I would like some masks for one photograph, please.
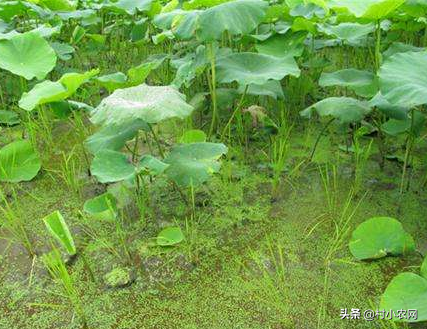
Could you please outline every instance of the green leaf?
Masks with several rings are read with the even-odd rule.
[[[181,186],[187,187],[192,185],[197,186],[207,181],[211,174],[218,172],[220,168],[220,164],[218,160],[222,155],[226,154],[228,150],[226,146],[222,144],[210,143],[193,143],[189,144],[183,144],[175,146],[169,154],[163,161],[171,165],[166,170],[167,176]]]
[[[150,10],[153,0],[120,0],[116,2],[110,2],[106,7],[117,10],[117,11],[122,13],[126,13],[130,15],[134,15],[139,11],[146,11]]]
[[[427,103],[427,52],[407,52],[405,53],[398,53],[385,60],[379,71],[380,85],[381,93],[391,104],[408,108],[412,108]]]
[[[401,223],[395,219],[388,217],[375,217],[366,221],[358,226],[353,233],[349,246],[352,255],[359,260],[372,259],[376,259],[391,255],[395,256],[404,254],[415,250],[415,244],[413,238],[403,228]]]
[[[300,115],[304,117],[310,118],[315,111],[321,117],[327,116],[331,116],[336,119],[337,119],[342,123],[347,123],[360,122],[371,110],[371,109],[368,103],[357,100],[353,98],[345,97],[331,97],[322,100],[300,112]]]
[[[417,310],[417,319],[401,319],[402,322],[419,322],[427,320],[427,279],[413,273],[401,273],[392,280],[387,287],[381,298],[379,309],[398,311],[399,310]],[[397,317],[392,317],[395,322]]]
[[[207,138],[206,134],[201,130],[200,130],[194,129],[196,130],[189,130],[184,133],[179,140],[180,143],[188,144],[191,143],[205,142]]]
[[[65,221],[63,217],[59,211],[56,211],[43,218],[43,220],[48,230],[52,235],[66,250],[68,254],[72,255],[76,254],[76,249],[73,238]]]
[[[228,31],[230,35],[247,35],[257,27],[262,21],[265,16],[268,3],[261,0],[235,0],[218,5],[207,9],[200,14],[199,19],[199,27],[197,31],[198,38],[203,41],[211,41],[221,39],[223,32]]]
[[[165,163],[150,155],[144,155],[140,160],[138,166],[140,170],[144,170],[145,171],[150,175],[156,176],[162,174],[169,166],[169,165]]]
[[[30,91],[23,94],[19,102],[20,107],[27,111],[31,111],[36,107],[48,103],[62,101],[73,95],[80,86],[88,81],[93,77],[98,74],[99,70],[95,69],[84,73],[65,73],[56,83],[49,80],[44,81],[35,85]]]
[[[376,107],[388,117],[391,118],[398,120],[405,120],[409,117],[408,116],[409,109],[405,107],[397,106],[390,104],[384,97],[381,93],[382,92],[378,92],[369,102],[370,106],[372,107]]]
[[[424,279],[427,279],[427,256],[425,257],[420,269],[421,275]]]
[[[20,121],[19,117],[17,113],[12,111],[0,110],[0,124],[10,125],[10,126],[18,124]]]
[[[135,86],[140,84],[145,81],[148,76],[150,72],[158,68],[162,64],[166,57],[165,55],[159,54],[145,62],[135,67],[129,69],[127,73],[129,79],[128,80],[127,86]]]
[[[350,13],[357,17],[369,19],[375,21],[381,20],[389,15],[402,5],[406,0],[343,0],[331,0],[328,4],[329,8],[345,10]]]
[[[91,173],[102,183],[110,183],[132,178],[135,174],[135,167],[130,161],[125,154],[116,151],[110,150],[102,150],[96,153],[91,165]]]
[[[95,80],[98,84],[108,90],[108,92],[111,92],[119,88],[126,86],[128,78],[124,73],[120,72],[116,72],[116,73],[109,74],[97,77]]]
[[[282,87],[279,81],[275,80],[269,80],[264,84],[260,85],[254,84],[249,85],[247,92],[248,95],[267,96],[269,96],[275,99],[284,99],[284,95]],[[238,91],[242,95],[245,89],[245,86],[239,86]]]
[[[407,133],[411,131],[412,126],[412,132],[415,136],[419,136],[423,130],[426,119],[424,114],[419,111],[414,111],[414,117],[413,121],[411,115],[407,116],[405,119],[401,120],[391,119],[382,124],[382,130],[386,133],[392,136],[396,136],[403,133]]]
[[[318,26],[319,31],[331,36],[337,37],[339,39],[347,42],[352,45],[356,44],[360,44],[362,40],[366,40],[369,34],[373,33],[375,30],[375,26],[373,23],[365,24],[355,23],[349,22],[345,22],[336,25],[322,24]]]
[[[106,126],[91,136],[85,141],[85,145],[89,151],[93,154],[95,154],[101,150],[105,149],[117,151],[121,150],[124,146],[126,142],[134,138],[139,130],[149,131],[148,125],[144,121],[137,119],[139,120],[134,120],[117,125]]]
[[[293,57],[284,57],[280,58],[262,54],[246,52],[247,53],[233,53],[227,56],[221,57],[217,62],[217,78],[220,83],[228,83],[236,80],[241,85],[246,85],[255,84],[262,85],[266,83],[270,80],[280,80],[288,75],[299,76],[300,71]]]
[[[259,43],[255,46],[257,51],[262,54],[278,57],[297,57],[301,56],[304,50],[304,42],[307,36],[307,32],[297,32],[295,33],[287,33],[283,35],[279,34],[273,36],[264,41]]]
[[[22,34],[18,34],[12,37],[8,40],[4,40],[0,41],[0,68],[7,70],[28,80],[32,80],[35,76],[39,80],[43,79],[56,65],[56,56],[55,52],[45,39],[41,37],[38,33],[28,32]]]
[[[117,208],[117,202],[113,195],[107,192],[88,200],[84,203],[83,210],[87,213],[97,218],[114,218]]]
[[[156,241],[157,245],[162,246],[172,246],[177,244],[183,241],[184,240],[184,236],[180,228],[178,227],[168,227],[164,229],[158,234]]]
[[[107,125],[120,124],[131,120],[140,119],[148,123],[157,123],[164,120],[172,118],[184,118],[191,114],[193,107],[185,102],[185,96],[174,88],[169,86],[150,86],[143,84],[139,86],[116,90],[113,94],[102,100],[98,107],[92,113],[91,121],[96,124],[102,124]]]
[[[338,86],[347,87],[352,90],[358,95],[364,97],[372,97],[376,95],[379,89],[378,82],[375,75],[368,71],[364,71],[353,69],[345,69],[329,73],[322,73],[319,81],[319,85],[323,87],[332,86]]]
[[[0,149],[0,181],[10,182],[31,181],[37,174],[41,167],[41,162],[30,142],[25,140],[19,140],[11,143]]]

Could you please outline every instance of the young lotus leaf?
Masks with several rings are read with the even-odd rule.
[[[25,140],[19,140],[11,143],[0,149],[0,181],[9,182],[31,181],[37,174],[41,167],[41,162],[30,142]]]
[[[138,86],[124,89],[119,89],[109,96],[101,101],[98,107],[92,113],[91,121],[96,124],[111,125],[115,125],[137,119],[141,119],[148,123],[157,123],[164,120],[172,118],[184,118],[191,114],[193,107],[185,102],[185,96],[174,88],[169,86],[150,86],[143,84]]]
[[[408,313],[404,318],[399,320],[403,322],[419,322],[427,320],[427,278],[411,273],[402,273],[398,275],[390,282],[381,298],[379,309],[391,310],[397,313],[398,310],[416,310],[416,314],[410,317]],[[397,318],[392,319],[397,321]]]
[[[183,241],[184,240],[184,236],[180,228],[178,227],[168,227],[164,229],[158,234],[156,241],[157,245],[162,246],[172,246],[177,244]]]
[[[184,144],[175,146],[170,153],[164,160],[164,162],[170,165],[166,170],[166,175],[171,179],[181,186],[187,187],[192,185],[194,186],[198,186],[208,180],[211,174],[218,172],[220,168],[220,164],[218,160],[222,155],[226,154],[228,150],[225,145],[216,143],[193,143],[189,144]]]
[[[10,126],[18,124],[20,121],[19,117],[17,113],[12,111],[0,110],[0,124],[10,125]]]
[[[310,118],[314,111],[321,117],[327,116],[331,116],[336,119],[337,119],[342,123],[347,123],[360,122],[371,110],[371,109],[368,103],[357,100],[353,98],[345,97],[332,97],[321,100],[317,103],[312,105],[299,113],[304,117]]]
[[[205,41],[212,41],[221,39],[223,32],[228,31],[230,35],[244,35],[248,34],[256,28],[262,21],[265,16],[268,3],[261,0],[234,0],[207,9],[200,14],[199,19],[199,26],[197,30],[197,35],[200,40]]]
[[[114,218],[117,208],[117,202],[113,195],[107,192],[88,200],[84,203],[83,210],[87,213],[97,218]]]
[[[269,80],[264,84],[260,85],[254,84],[249,85],[246,92],[249,95],[265,96],[269,96],[275,99],[284,99],[284,95],[282,87],[280,83],[280,81],[274,80]],[[238,91],[238,92],[242,94],[246,88],[245,86],[239,86]]]
[[[343,0],[331,0],[328,4],[329,7],[333,9],[343,10],[347,11],[355,16],[360,18],[364,18],[376,21],[380,20],[386,17],[393,12],[403,4],[404,4],[406,0]]]
[[[205,142],[207,138],[206,134],[201,130],[193,129],[195,130],[189,130],[184,133],[181,137],[179,141],[180,143],[187,144],[194,143]]]
[[[140,120],[133,120],[130,122],[126,122],[122,124],[116,125],[107,126],[102,129],[91,136],[85,141],[85,145],[89,151],[93,154],[105,149],[117,151],[121,150],[124,146],[126,142],[134,138],[139,130],[149,131],[149,127],[144,121]]]
[[[55,66],[57,58],[55,52],[45,39],[43,39],[38,33],[28,32],[22,34],[18,34],[12,37],[8,40],[4,40],[0,41],[0,68],[7,70],[28,80],[32,80],[35,76],[39,80],[43,79]]]
[[[102,183],[109,183],[116,182],[132,178],[135,174],[135,168],[126,155],[122,153],[115,151],[106,149],[108,150],[102,150],[96,153],[91,165],[91,173]]]
[[[145,62],[135,67],[129,69],[127,73],[128,77],[128,81],[127,86],[136,86],[144,82],[152,70],[157,69],[163,62],[166,58],[166,55],[160,54],[151,58],[150,58]]]
[[[293,57],[289,56],[280,58],[262,54],[246,52],[247,53],[233,53],[227,56],[218,59],[217,66],[217,73],[218,81],[224,83],[228,83],[236,80],[240,85],[248,85],[253,84],[262,85],[266,83],[270,80],[280,80],[288,75],[299,76],[300,71]]]
[[[88,81],[93,77],[98,74],[99,70],[95,69],[84,73],[65,73],[56,83],[49,80],[44,81],[35,85],[28,93],[23,94],[19,102],[19,106],[24,110],[31,111],[37,106],[48,103],[61,101],[66,99],[76,92],[76,91],[80,86]]]
[[[322,73],[319,81],[319,85],[323,87],[332,86],[338,86],[347,87],[352,90],[358,95],[364,97],[372,97],[376,95],[379,89],[378,82],[375,75],[371,72],[358,70],[354,69],[345,69],[329,73]]]
[[[76,249],[75,244],[69,229],[63,217],[59,211],[56,211],[43,218],[43,222],[44,222],[48,230],[57,241],[64,247],[68,254],[72,255],[76,254]]]
[[[153,24],[165,30],[171,30],[171,33],[178,38],[184,40],[191,39],[195,34],[195,32],[198,27],[198,21],[200,14],[204,11],[198,10],[194,10],[186,11],[181,9],[177,9],[170,12],[158,14],[153,20]]]
[[[391,104],[408,108],[412,108],[427,103],[427,52],[408,52],[404,53],[398,53],[392,56],[384,62],[379,71],[380,85],[381,93]]]
[[[144,155],[140,160],[138,165],[139,169],[139,170],[146,171],[149,175],[156,176],[162,174],[169,166],[169,165],[165,163],[150,155]]]
[[[319,31],[324,33],[330,36],[334,36],[341,40],[345,41],[352,45],[356,45],[360,44],[362,40],[366,40],[368,35],[375,31],[375,26],[373,23],[365,24],[346,22],[337,25],[333,25],[325,24],[318,26]]]
[[[382,258],[388,255],[392,255],[395,256],[404,254],[415,250],[415,244],[411,235],[404,230],[401,223],[395,219],[388,217],[374,217],[361,224],[354,230],[349,246],[352,255],[359,260],[374,259]]]
[[[95,80],[98,84],[108,90],[108,92],[111,92],[119,88],[125,87],[127,82],[128,78],[124,73],[120,72],[116,72],[116,73],[109,74],[97,77]]]

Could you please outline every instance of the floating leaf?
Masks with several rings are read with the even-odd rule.
[[[12,37],[8,40],[4,40],[0,41],[0,68],[7,70],[28,80],[32,80],[35,76],[39,80],[43,79],[55,66],[56,62],[56,56],[55,52],[45,39],[42,38],[38,33],[28,32],[29,33],[18,34]]]
[[[391,104],[408,108],[412,108],[427,103],[427,52],[407,52],[405,53],[398,53],[385,60],[379,71],[380,85],[381,93]]]
[[[395,219],[388,217],[374,217],[359,225],[353,233],[349,246],[353,256],[359,260],[372,259],[376,259],[391,255],[395,256],[404,254],[413,251],[415,248],[415,244],[411,235],[404,230],[401,223]]]
[[[177,244],[183,241],[184,240],[184,236],[180,228],[178,227],[168,227],[164,229],[158,234],[156,241],[157,245],[162,246],[172,246]]]
[[[368,103],[357,100],[353,98],[345,97],[331,97],[322,100],[315,104],[300,112],[300,115],[304,117],[310,118],[313,112],[316,112],[320,117],[329,116],[339,120],[341,123],[345,123],[360,122],[371,110],[371,109]]]
[[[185,96],[174,88],[169,86],[150,86],[143,84],[139,86],[116,90],[113,94],[102,100],[98,107],[92,113],[91,119],[93,123],[106,125],[119,124],[136,119],[141,119],[148,123],[156,123],[171,118],[184,118],[191,114],[193,107],[185,102]]]
[[[0,181],[10,182],[31,181],[37,174],[41,167],[41,162],[30,142],[25,140],[19,140],[11,143],[0,149]]]
[[[226,154],[228,150],[226,146],[222,144],[212,143],[194,143],[190,144],[183,144],[175,146],[170,153],[163,161],[171,165],[166,170],[167,176],[181,186],[187,187],[192,185],[197,186],[208,180],[211,174],[218,172],[220,168],[220,164],[218,160],[222,155]]]
[[[68,254],[72,255],[76,254],[76,249],[73,238],[67,225],[63,217],[59,211],[56,211],[43,218],[43,220],[48,230],[52,235],[66,250]]]
[[[397,314],[398,310],[415,310],[415,314],[409,319],[409,314],[406,314],[404,318],[403,318],[398,321],[407,322],[419,322],[427,320],[427,303],[425,302],[427,299],[427,281],[425,277],[422,277],[413,273],[401,273],[392,280],[387,287],[381,298],[380,308],[388,311],[391,310]],[[394,321],[398,320],[396,317],[392,317]]]
[[[217,69],[218,81],[224,83],[235,81],[242,85],[246,85],[255,84],[262,85],[266,83],[270,80],[280,80],[288,75],[299,76],[300,71],[293,57],[284,57],[280,58],[262,54],[246,52],[248,53],[235,53],[219,58],[217,64]]]

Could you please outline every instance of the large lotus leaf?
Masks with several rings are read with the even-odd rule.
[[[256,47],[257,51],[260,53],[277,57],[287,57],[291,56],[298,57],[302,55],[304,48],[304,41],[307,36],[307,32],[297,32],[295,33],[287,33],[283,35],[279,34],[273,36],[264,41],[257,44]]]
[[[413,45],[399,42],[395,42],[390,45],[386,51],[382,53],[382,54],[383,59],[386,59],[398,53],[413,52],[421,52],[426,50],[425,48],[417,47]]]
[[[376,259],[384,257],[390,254],[394,256],[403,254],[415,250],[415,244],[411,235],[404,230],[401,223],[394,218],[386,217],[374,217],[362,223],[354,231],[349,246],[350,250],[354,257],[359,260],[372,259]]]
[[[207,9],[200,14],[199,19],[199,26],[197,32],[199,39],[203,41],[211,41],[221,39],[223,32],[228,31],[230,35],[244,35],[248,34],[256,28],[262,21],[265,16],[268,3],[262,0],[235,0],[218,5]]]
[[[333,36],[341,40],[346,41],[351,44],[359,44],[361,39],[366,39],[369,34],[375,31],[375,25],[372,23],[366,24],[362,24],[349,22],[345,22],[337,25],[330,25],[328,24],[318,25],[318,30],[328,35]]]
[[[381,298],[380,306],[379,308],[387,311],[391,310],[395,312],[396,315],[399,310],[416,310],[416,318],[414,314],[409,320],[409,313],[405,315],[406,316],[398,321],[405,322],[419,322],[427,320],[427,279],[413,273],[401,273],[394,278],[387,287]],[[399,320],[394,315],[393,320]]]
[[[236,81],[242,85],[258,84],[261,85],[265,84],[269,80],[280,80],[288,75],[299,76],[300,71],[293,57],[289,56],[280,58],[262,54],[246,52],[247,53],[233,53],[217,60],[217,77],[219,82],[226,83]]]
[[[25,140],[19,140],[11,143],[0,149],[0,181],[10,182],[31,181],[37,174],[41,167],[41,162],[30,142]]]
[[[347,87],[352,90],[358,95],[364,97],[372,97],[376,95],[379,89],[378,82],[375,75],[368,71],[364,71],[353,69],[345,69],[329,73],[322,73],[319,81],[319,85],[323,87],[332,86],[338,86]]]
[[[139,11],[146,11],[150,10],[153,0],[120,0],[116,2],[110,2],[108,5],[104,6],[110,8],[119,12],[126,13],[130,15],[134,15]]]
[[[181,186],[187,187],[192,185],[197,186],[208,180],[211,174],[219,171],[220,167],[218,160],[222,155],[226,154],[228,150],[225,145],[216,143],[192,143],[190,144],[184,144],[175,146],[170,153],[164,160],[164,162],[170,165],[166,170],[167,176]]]
[[[198,26],[198,22],[199,17],[202,12],[201,10],[194,10],[186,11],[181,9],[177,9],[170,12],[160,14],[155,16],[152,23],[164,30],[170,30],[177,37],[184,40],[189,39],[193,37]]]
[[[139,130],[149,131],[149,127],[144,121],[140,120],[133,120],[130,122],[126,122],[122,124],[116,125],[107,126],[102,129],[91,136],[86,140],[85,145],[89,151],[93,154],[95,154],[103,149],[107,149],[117,151],[121,150],[124,146],[126,142],[134,138]]]
[[[7,70],[13,73],[24,77],[25,79],[30,80],[35,77],[40,80],[44,78],[55,66],[57,58],[55,52],[45,39],[44,39],[37,33],[29,32],[27,33],[19,34],[14,36],[8,40],[4,40],[0,41],[0,68]]]
[[[75,244],[69,229],[63,217],[59,211],[56,211],[43,218],[43,222],[44,222],[48,230],[52,235],[66,250],[68,254],[72,255],[76,254],[76,249]]]
[[[391,104],[404,107],[410,108],[427,103],[427,52],[408,52],[404,53],[398,53],[385,60],[379,71],[381,93]]]
[[[315,112],[322,117],[327,116],[331,116],[336,119],[337,119],[342,123],[348,123],[359,122],[372,110],[367,102],[360,101],[353,98],[345,97],[331,97],[322,100],[300,112],[301,116],[305,117],[310,118],[313,112]]]
[[[388,117],[393,119],[400,120],[406,120],[408,117],[409,108],[398,106],[390,104],[387,99],[385,99],[381,92],[378,92],[369,102],[370,106],[372,107],[376,107]]]
[[[49,80],[46,80],[34,86],[33,89],[28,92],[23,94],[19,102],[20,107],[28,111],[33,110],[36,106],[48,103],[61,101],[66,99],[72,95],[83,84],[90,80],[89,79],[98,74],[99,70],[93,70],[83,73],[65,73],[56,83]]]
[[[413,121],[411,114],[402,120],[390,119],[381,125],[382,130],[386,133],[392,136],[396,136],[400,134],[410,132],[412,126],[412,131],[413,135],[418,136],[420,135],[424,127],[425,121],[426,123],[426,118],[424,114],[419,111],[414,111],[413,114],[414,116]]]
[[[136,119],[141,119],[148,123],[156,123],[171,118],[184,118],[191,114],[193,107],[185,102],[185,96],[174,88],[169,86],[150,86],[144,84],[137,86],[124,89],[119,89],[109,96],[101,101],[98,107],[92,113],[91,119],[93,123],[108,125],[119,124]]]
[[[11,125],[15,125],[19,123],[20,121],[18,114],[16,112],[10,111],[0,110],[0,124]]]
[[[330,8],[347,11],[357,17],[364,18],[377,21],[382,19],[386,17],[394,11],[403,4],[406,0],[343,0],[333,0],[327,3]]]
[[[109,183],[116,182],[132,178],[135,173],[135,168],[126,155],[122,153],[115,151],[106,149],[108,150],[102,150],[96,153],[91,165],[91,173],[102,183]]]

